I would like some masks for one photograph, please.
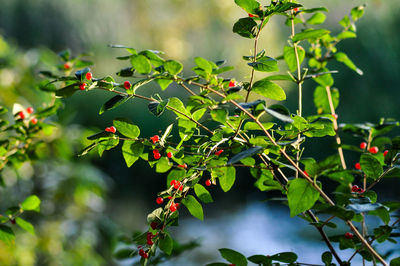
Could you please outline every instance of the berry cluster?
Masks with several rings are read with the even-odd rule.
[[[23,120],[28,116],[33,114],[34,112],[34,108],[32,107],[28,107],[25,111],[25,112],[23,111],[18,112],[17,115],[19,118],[19,119]],[[30,123],[33,125],[36,125],[38,121],[39,120],[35,117],[33,117],[30,119]],[[24,113],[26,112],[26,114]]]
[[[353,191],[351,192],[358,193],[364,193],[364,189],[361,188],[356,185],[353,185],[351,190]]]
[[[115,132],[116,134],[116,128],[113,126],[112,126],[105,128],[105,130],[106,132],[110,132],[114,134]]]
[[[93,77],[93,74],[91,72],[87,72],[85,76],[86,80],[91,81]],[[83,91],[84,90],[86,89],[87,83],[82,83],[79,85],[79,89]]]
[[[352,239],[353,238],[353,234],[349,232],[346,232],[344,236],[345,236],[346,239]]]

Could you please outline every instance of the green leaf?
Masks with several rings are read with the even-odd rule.
[[[224,168],[219,168],[215,169],[218,171],[217,169],[221,169],[223,173],[223,174],[218,176],[220,185],[223,191],[226,192],[230,190],[233,185],[235,181],[236,175],[236,171],[234,167],[222,167]]]
[[[11,246],[15,244],[15,237],[14,233],[10,227],[9,226],[1,225],[0,226],[0,241],[4,242],[7,246]]]
[[[160,101],[162,102],[157,101],[153,101],[148,104],[148,108],[150,112],[154,114],[154,115],[158,117],[159,116],[163,113],[167,105],[169,100],[164,100],[166,101]]]
[[[118,132],[125,136],[129,138],[135,139],[140,135],[140,131],[139,127],[133,124],[129,119],[123,118],[117,118],[113,120],[113,124],[116,128]]]
[[[307,29],[302,32],[295,34],[292,39],[294,43],[295,42],[301,41],[307,39],[318,39],[324,36],[325,35],[330,33],[331,32],[325,29]]]
[[[87,80],[86,79],[86,73],[90,72],[90,68],[87,67],[81,70],[76,71],[75,74],[76,78],[81,81]]]
[[[39,212],[40,210],[40,204],[41,202],[39,198],[35,195],[32,195],[28,197],[21,203],[21,206],[22,210],[27,211],[34,211]]]
[[[237,266],[247,266],[248,263],[246,257],[242,254],[238,252],[231,249],[223,248],[221,249],[219,249],[219,251],[222,257],[231,263],[236,265]]]
[[[33,225],[29,222],[19,217],[16,217],[15,220],[17,225],[23,229],[24,230],[32,234],[33,235],[35,235],[35,230]]]
[[[173,82],[172,80],[164,79],[156,79],[155,82],[157,82],[159,85],[161,89],[162,90],[163,90],[167,89],[169,85]]]
[[[168,255],[171,255],[173,248],[173,241],[169,234],[167,234],[162,238],[160,238],[159,248],[165,253]]]
[[[98,147],[98,152],[100,157],[101,157],[105,150],[109,150],[113,148],[118,145],[119,141],[119,138],[109,138],[109,139],[99,142]]]
[[[258,12],[260,8],[260,3],[259,3],[255,0],[235,0],[235,2],[238,6],[242,8],[248,13],[252,14],[256,14],[257,10]]]
[[[265,266],[266,265],[271,265],[272,263],[272,259],[271,261],[270,256],[258,255],[254,255],[247,258],[249,261],[259,265]]]
[[[351,16],[354,22],[355,21],[356,21],[362,17],[364,13],[365,4],[363,5],[362,5],[355,7],[351,10]]]
[[[104,103],[99,112],[100,115],[106,111],[111,110],[124,103],[132,97],[133,96],[128,96],[116,95],[105,103]]]
[[[263,150],[263,147],[257,146],[250,148],[239,153],[235,155],[230,159],[228,160],[227,165],[231,165],[245,158],[250,157],[258,153]]]
[[[294,122],[293,119],[288,116],[281,113],[272,109],[268,108],[264,106],[264,110],[270,115],[284,122],[288,123],[292,123]]]
[[[339,53],[334,54],[334,56],[337,61],[342,63],[346,65],[347,67],[356,72],[360,75],[363,75],[363,71],[356,66],[351,59],[350,60],[346,54],[342,52],[337,52]]]
[[[321,86],[317,86],[314,92],[314,103],[316,108],[320,110],[319,112],[320,114],[322,109],[322,113],[331,113],[329,102],[329,100],[327,94],[326,88],[325,88]],[[337,108],[339,103],[339,90],[335,88],[331,89],[331,96],[334,108]]]
[[[185,116],[191,117],[191,115],[189,111],[187,111],[184,105],[181,100],[175,97],[171,97],[173,98],[169,98],[169,102],[168,102],[167,106],[170,107],[174,108],[176,110],[171,110],[180,118],[188,120],[186,119],[189,119]],[[186,115],[183,115],[184,114]]]
[[[204,70],[205,72],[210,74],[212,72],[212,68],[213,68],[209,61],[201,57],[196,57],[195,60],[196,65],[200,68]]]
[[[195,184],[194,189],[196,195],[201,201],[205,203],[209,203],[213,202],[212,196],[211,195],[204,186],[203,186],[199,184]]]
[[[193,216],[201,220],[204,220],[203,209],[201,205],[192,195],[188,195],[187,197],[182,200],[182,202],[187,208],[191,214]]]
[[[291,217],[293,217],[313,207],[313,206],[319,197],[319,193],[307,180],[300,178],[289,181],[288,197],[288,201],[290,210]]]
[[[174,60],[167,60],[163,65],[165,70],[172,75],[176,75],[180,73],[183,69],[183,65],[179,62]]]
[[[325,19],[326,19],[326,15],[320,12],[318,12],[314,13],[309,19],[307,19],[306,23],[313,25],[321,24],[324,23]]]
[[[237,21],[234,25],[233,28],[233,32],[238,34],[243,37],[252,39],[253,38],[256,36],[257,27],[257,23],[251,18],[249,17],[245,17],[247,18],[242,18]]]
[[[143,152],[144,148],[144,145],[140,142],[139,141],[125,140],[122,146],[122,153],[128,168],[132,166],[140,157],[140,156]]]
[[[329,251],[327,251],[323,253],[321,257],[322,262],[326,265],[324,266],[329,266],[331,265],[333,256],[332,255]]]
[[[84,148],[78,153],[78,157],[83,156],[90,152],[93,148],[95,148],[98,144],[99,143],[95,142]]]
[[[210,111],[211,118],[214,120],[223,124],[225,124],[227,119],[228,114],[228,110],[226,109],[214,109]]]
[[[400,257],[398,257],[396,258],[391,260],[390,262],[390,266],[400,266]]]
[[[133,55],[131,58],[131,63],[134,69],[141,74],[148,74],[151,72],[152,68],[150,61],[143,55]]]
[[[244,126],[244,130],[262,130],[258,124],[254,122],[247,122]],[[268,123],[262,123],[263,127],[267,130],[272,128],[274,125],[274,123],[270,122],[266,122]]]
[[[283,252],[271,256],[270,258],[273,260],[282,262],[287,263],[293,263],[297,260],[298,256],[295,253],[291,252]]]
[[[255,62],[248,63],[248,65],[254,68],[255,70],[263,72],[272,72],[279,71],[278,65],[277,64],[277,60],[273,58],[266,56],[263,57],[259,59]]]
[[[285,46],[284,49],[284,58],[288,66],[290,71],[293,72],[297,70],[297,61],[295,47],[287,46]],[[300,66],[303,61],[305,56],[305,50],[301,46],[297,46],[297,52]],[[289,77],[290,79],[288,80],[291,80],[291,78]]]
[[[76,83],[69,85],[60,89],[56,91],[56,96],[59,97],[68,97],[72,96],[75,92],[79,90],[79,87],[80,83]]]
[[[262,79],[254,83],[253,86],[252,91],[253,91],[267,98],[274,100],[281,101],[286,99],[286,95],[284,91],[280,86],[273,82],[266,79]]]
[[[166,157],[162,157],[157,161],[156,166],[156,172],[159,173],[164,173],[168,171],[172,166],[169,162],[169,161]]]
[[[378,159],[377,159],[373,156],[369,154],[362,154],[360,158],[361,169],[367,176],[368,177],[375,179],[376,179],[383,173],[383,169],[381,164]]]

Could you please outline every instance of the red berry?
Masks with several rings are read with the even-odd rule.
[[[359,187],[357,185],[353,185],[352,188],[352,192],[358,192],[359,191]]]
[[[338,119],[338,115],[336,114],[332,114],[332,116],[336,121]]]
[[[232,79],[229,83],[229,87],[235,87],[236,86],[236,82],[233,80]],[[249,15],[250,15],[250,14],[249,13]]]
[[[155,160],[156,159],[157,160],[161,158],[161,154],[159,153],[154,153],[153,155]]]
[[[174,186],[177,181],[176,180],[172,180],[170,183],[170,186]]]
[[[155,236],[150,232],[148,232],[147,235],[146,239],[147,237],[147,244],[150,246],[154,244],[152,240],[152,238]]]
[[[158,149],[154,149],[153,152],[153,154],[155,154],[159,153],[159,150]]]
[[[211,180],[209,179],[208,178],[205,182],[206,187],[207,186],[211,186]]]
[[[167,155],[168,158],[172,158],[173,157],[173,153],[172,152],[168,152]]]
[[[32,114],[34,111],[35,110],[31,107],[28,107],[26,110],[26,111],[28,114]]]
[[[181,187],[181,182],[180,181],[176,181],[173,185],[175,189],[179,189],[180,185]]]
[[[175,205],[178,210],[180,206],[180,203],[176,203]]]
[[[157,222],[152,222],[150,225],[150,226],[154,231],[158,226]]]
[[[154,137],[150,137],[150,139],[153,143],[154,144],[159,141],[159,136],[157,135],[152,136]]]
[[[358,161],[355,165],[355,169],[360,170],[361,170],[361,166],[359,162]]]
[[[252,18],[253,17],[255,17],[255,15],[248,13],[248,16]]]
[[[15,225],[16,223],[15,219],[11,219],[10,222],[11,220],[11,224]]]
[[[93,75],[92,74],[91,72],[87,72],[85,77],[86,77],[87,80],[92,80]]]
[[[71,64],[67,62],[65,63],[64,63],[63,67],[64,65],[64,69],[68,69],[67,70],[71,68]]]
[[[83,91],[83,89],[84,91],[87,84],[85,83],[83,83],[79,85],[79,89]]]
[[[116,132],[116,128],[113,126],[109,126],[111,127],[108,127],[104,130],[107,132],[115,133]]]
[[[357,192],[360,193],[364,193],[364,189],[360,188],[359,188]]]
[[[24,119],[25,117],[25,115],[21,110],[18,114],[18,116],[21,118],[19,119]]]
[[[178,167],[182,168],[187,169],[187,164],[185,163],[182,165],[178,165]]]
[[[349,232],[346,232],[344,236],[346,237],[344,238],[351,239],[353,238],[353,234]]]
[[[37,124],[38,121],[37,118],[32,118],[30,122],[32,122],[30,123],[34,125]]]
[[[144,258],[148,258],[148,254],[142,249],[139,250],[139,255]]]
[[[183,186],[182,184],[179,188],[180,192],[181,191],[183,190]]]
[[[222,149],[217,151],[216,150],[215,155],[219,156],[223,151],[224,153],[224,150]]]
[[[156,200],[157,204],[159,204],[159,205],[163,203],[164,199],[161,197],[157,197]]]
[[[169,200],[173,198],[172,196],[168,196],[168,198]]]
[[[293,9],[294,12],[298,12],[299,11],[299,7],[298,9],[297,7]]]
[[[131,85],[129,81],[125,81],[123,85],[125,86],[123,87],[127,90],[130,89]]]
[[[371,147],[369,150],[370,153],[374,154],[378,153],[379,150],[378,147],[374,146],[375,147]]]
[[[387,150],[386,149],[383,153],[384,157],[385,156],[387,155],[389,151]]]
[[[309,177],[309,175],[305,169],[304,171],[303,171],[306,176]]]
[[[175,203],[172,203],[169,209],[170,209],[171,212],[175,212],[177,209],[177,207]]]
[[[361,142],[360,145],[360,149],[365,149],[367,147],[367,143],[365,142]]]

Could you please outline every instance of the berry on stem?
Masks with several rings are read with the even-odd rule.
[[[179,185],[179,190],[182,191],[183,191],[183,185],[181,185],[180,187]]]
[[[148,254],[142,249],[140,249],[138,253],[139,253],[140,256],[146,259],[148,258]]]
[[[185,163],[182,165],[178,165],[178,167],[182,168],[187,169],[187,164]]]
[[[355,165],[355,169],[360,170],[361,170],[361,166],[359,162],[358,161]]]
[[[30,124],[36,125],[38,121],[37,118],[33,117],[35,118],[32,118],[30,122],[32,123]]]
[[[65,67],[63,68],[67,70],[71,68],[71,64],[67,62],[65,63],[64,63],[63,67]]]
[[[168,152],[167,155],[168,158],[172,158],[173,157],[173,153],[172,152]]]
[[[383,153],[383,156],[386,156],[387,155],[389,151],[387,150],[386,149]]]
[[[154,153],[153,155],[155,160],[156,159],[157,160],[161,158],[161,154],[159,153]]]
[[[294,12],[298,12],[299,11],[299,7],[298,9],[297,7],[293,9]]]
[[[87,80],[90,80],[88,81],[92,80],[92,78],[93,76],[91,72],[87,72],[85,76]]]
[[[309,177],[309,175],[305,169],[304,171],[303,171],[305,175]]]
[[[175,189],[179,189],[180,185],[181,187],[181,182],[180,181],[176,181],[173,185]]]
[[[150,227],[154,230],[158,227],[158,223],[156,222],[151,222]]]
[[[24,119],[25,117],[25,115],[21,110],[18,114],[18,115],[20,119]]]
[[[235,87],[236,86],[236,82],[233,80],[230,81],[228,86],[231,88],[231,87]],[[249,15],[251,15],[250,13]]]
[[[125,81],[123,85],[125,86],[123,87],[127,90],[130,89],[131,85],[129,81]]]
[[[175,212],[177,209],[177,207],[175,203],[172,203],[169,209],[170,209],[171,212]]]
[[[352,192],[358,192],[359,191],[359,187],[357,185],[353,185],[352,188]]]
[[[367,143],[365,142],[361,142],[359,146],[361,150],[362,149],[365,149],[367,147]]]
[[[79,85],[79,89],[83,91],[84,90],[85,90],[87,84],[85,83],[83,83]]]
[[[219,156],[223,151],[224,153],[224,150],[222,149],[217,151],[216,150],[215,155]]]
[[[113,126],[109,126],[111,127],[108,127],[104,130],[107,132],[115,133],[116,132],[116,128]]]
[[[174,186],[176,184],[177,180],[173,180],[170,182],[170,186]]]
[[[157,197],[156,199],[156,203],[159,205],[163,203],[164,201],[165,200],[161,197]]]
[[[159,136],[157,135],[152,136],[154,137],[150,137],[150,139],[153,143],[154,144],[159,141]]]
[[[374,154],[378,153],[379,150],[378,147],[374,146],[370,148],[369,151],[370,153]]]
[[[332,114],[332,116],[336,121],[338,119],[338,115],[336,114]]]
[[[248,13],[248,16],[252,18],[256,16],[255,15]]]
[[[26,111],[28,114],[32,114],[34,111],[35,110],[31,107],[28,107],[26,110]]]
[[[211,184],[212,184],[210,179],[207,179],[205,182],[206,187],[207,186],[211,186]]]
[[[346,232],[344,236],[346,237],[344,238],[351,239],[353,238],[353,234],[349,232]]]

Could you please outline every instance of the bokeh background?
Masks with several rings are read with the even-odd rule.
[[[106,153],[99,159],[96,154],[78,159],[75,155],[91,131],[108,126],[115,117],[126,116],[142,127],[142,136],[151,136],[164,129],[175,117],[168,113],[156,120],[147,110],[146,102],[135,102],[98,116],[98,111],[109,95],[96,92],[75,95],[64,101],[65,105],[53,119],[56,124],[49,141],[51,147],[37,163],[24,166],[17,172],[9,171],[4,176],[9,189],[0,188],[0,208],[7,202],[17,202],[24,195],[34,191],[43,199],[42,213],[31,218],[38,227],[37,237],[21,232],[17,233],[17,247],[12,250],[0,243],[0,265],[130,265],[133,261],[117,261],[111,257],[118,244],[117,237],[147,228],[146,215],[156,207],[155,201],[156,193],[165,187],[165,175],[153,173],[147,164],[140,161],[128,170],[118,149]],[[239,37],[230,30],[237,19],[247,15],[230,0],[56,0],[0,0],[0,104],[10,107],[16,102],[35,106],[46,100],[47,95],[36,89],[39,70],[51,69],[58,62],[55,53],[68,48],[76,55],[83,52],[92,54],[94,76],[102,76],[117,72],[125,64],[114,57],[124,55],[123,50],[108,48],[108,44],[122,44],[140,49],[152,49],[164,51],[167,58],[182,61],[185,67],[184,74],[190,75],[194,57],[199,56],[212,60],[226,59],[229,65],[235,66],[235,70],[227,73],[225,77],[243,81],[249,77],[249,69],[240,57],[249,54],[252,41]],[[247,255],[292,251],[301,255],[298,261],[320,263],[319,255],[325,250],[316,231],[299,218],[288,219],[288,208],[265,199],[272,197],[267,193],[256,192],[248,173],[244,171],[238,173],[237,182],[229,193],[221,193],[217,187],[212,190],[215,203],[205,206],[205,222],[197,221],[183,212],[181,226],[172,233],[181,242],[196,240],[201,246],[164,265],[201,265],[219,259],[217,248],[233,248]],[[367,3],[365,16],[357,24],[358,38],[343,41],[339,46],[365,74],[360,76],[339,64],[331,67],[340,71],[335,77],[335,86],[340,89],[341,97],[338,111],[340,122],[377,121],[382,117],[400,118],[399,100],[400,96],[400,37],[398,30],[400,23],[400,2],[380,0],[349,1],[337,0],[322,1],[305,0],[300,2],[307,7],[327,6],[329,13],[325,26],[335,33],[341,29],[337,22],[356,5]],[[276,57],[282,54],[282,48],[290,33],[282,17],[274,17],[262,34],[259,47],[265,49],[269,56]],[[317,145],[313,140],[307,149],[306,155],[322,158],[335,151],[330,148],[333,139],[325,139]],[[398,189],[400,185],[398,180],[388,180],[385,184],[376,188],[383,200],[399,198]],[[311,82],[305,84],[304,94],[305,114],[315,113],[312,97],[315,84]],[[162,93],[155,84],[143,87],[143,94],[186,95],[179,88],[173,87]],[[288,100],[284,103],[293,113],[296,109],[296,89],[287,86]],[[350,166],[357,160],[356,154],[347,153]],[[345,142],[354,143],[361,141],[345,135]],[[347,257],[352,253],[341,251]]]

